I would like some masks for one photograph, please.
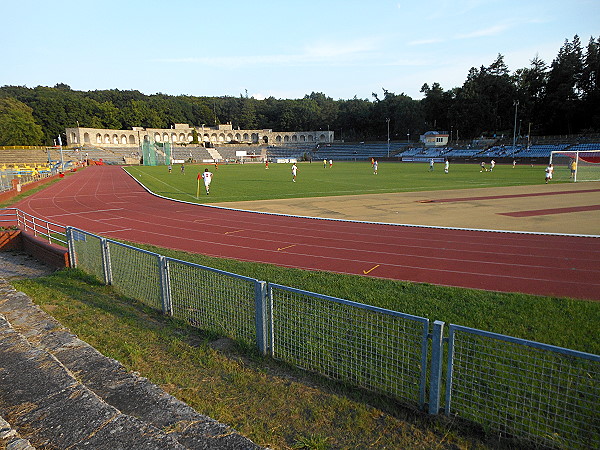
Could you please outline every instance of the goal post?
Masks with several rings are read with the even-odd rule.
[[[587,150],[583,151],[577,150],[568,151],[567,149],[562,151],[552,151],[550,157],[549,163],[554,166],[553,179],[556,181],[571,181],[575,182],[592,181],[600,181],[600,150]]]

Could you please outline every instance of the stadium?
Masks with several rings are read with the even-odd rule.
[[[58,253],[60,259],[113,287],[118,293],[202,331],[225,337],[274,360],[388,398],[416,411],[463,420],[528,445],[577,448],[599,441],[597,409],[593,406],[600,393],[600,361],[594,341],[565,344],[561,337],[563,322],[552,325],[543,334],[511,333],[506,321],[479,318],[491,312],[463,310],[457,318],[437,302],[429,309],[392,300],[398,289],[413,289],[402,283],[410,281],[436,296],[455,296],[451,303],[482,294],[508,304],[494,313],[504,315],[507,308],[519,308],[523,327],[533,320],[522,308],[527,304],[541,312],[552,302],[575,313],[598,300],[600,249],[597,192],[599,139],[582,135],[567,141],[557,138],[524,146],[508,146],[500,140],[449,145],[446,134],[439,145],[396,143],[336,143],[282,146],[225,144],[209,148],[148,143],[132,166],[130,148],[80,146],[55,149],[6,149],[0,152],[7,177],[5,199],[54,179],[59,181],[2,209],[2,222],[34,237],[32,254]],[[215,174],[210,196],[198,198],[197,174],[207,168]],[[556,175],[551,185],[543,185],[543,169],[553,161]],[[273,275],[271,266],[300,271],[287,278]],[[289,165],[298,161],[298,184],[290,183]],[[449,174],[440,165],[428,172],[429,162],[449,159]],[[493,172],[479,173],[479,162],[497,162]],[[244,262],[268,264],[269,269],[246,269]],[[513,293],[528,294],[527,300],[496,297]],[[581,333],[591,332],[588,318],[581,321]],[[437,290],[456,288],[476,289],[471,293]],[[372,160],[380,161],[378,175],[373,174]],[[572,161],[576,161],[579,177],[572,177]]]

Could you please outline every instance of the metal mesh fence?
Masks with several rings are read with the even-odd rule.
[[[171,292],[171,301],[173,316],[185,320],[194,326],[219,333],[252,344],[256,344],[255,303],[255,286],[256,280],[182,261],[167,258],[169,276]]]
[[[262,310],[263,283],[254,279],[170,258],[106,239],[110,263],[108,277],[120,292],[159,310],[165,306],[164,311],[195,326],[248,343],[263,345],[263,330],[268,332],[267,348],[273,357],[320,374],[385,394],[406,402],[424,405],[428,371],[429,345],[429,323],[427,319],[275,284],[269,284],[267,312]],[[600,448],[600,356],[583,353],[450,324],[445,383],[440,390],[445,391],[446,414],[453,414],[476,423],[505,437],[526,440],[545,447],[568,448]],[[71,228],[71,246],[79,268],[103,280],[104,274],[101,237]],[[433,336],[439,344],[435,358],[442,356],[442,327],[437,333],[434,326]]]
[[[428,319],[420,318],[274,284],[269,284],[272,312],[272,352],[274,357],[329,377],[345,381],[414,403],[423,404],[427,342]]]
[[[149,306],[162,311],[162,301],[159,260],[160,255],[113,241],[108,241],[112,285],[121,293],[128,296],[136,299]]]
[[[72,240],[75,259],[76,263],[76,267],[92,275],[96,276],[99,280],[104,280],[104,268],[102,252],[102,241],[100,237],[77,229],[72,229]]]
[[[503,436],[522,438],[547,447],[564,448],[600,448],[600,356],[583,353],[480,331],[450,324],[449,373],[446,411],[481,424],[487,429],[494,430]]]

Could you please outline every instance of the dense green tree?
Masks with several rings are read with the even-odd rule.
[[[582,112],[583,116],[581,119],[583,129],[600,130],[600,37],[596,40],[590,38],[586,51],[581,80],[581,86],[583,93],[582,103],[583,101]]]
[[[6,146],[23,145],[38,145],[42,144],[43,135],[42,128],[36,123],[32,113],[32,109],[23,103],[11,97],[0,97],[0,145]]]
[[[517,97],[519,100],[519,116],[526,126],[526,130],[522,130],[521,134],[529,133],[530,127],[536,135],[540,133],[541,119],[543,112],[543,104],[546,92],[546,87],[548,75],[548,69],[546,63],[536,55],[530,62],[530,67],[517,70],[515,74],[515,80],[517,92]]]
[[[575,120],[577,111],[583,91],[582,86],[583,64],[581,44],[577,34],[571,43],[567,39],[559,51],[558,55],[551,64],[550,71],[548,75],[546,102],[545,108],[546,128],[554,131],[555,134],[568,133],[573,133],[575,129]]]

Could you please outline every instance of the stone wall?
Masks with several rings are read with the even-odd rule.
[[[175,124],[173,128],[161,129],[135,127],[131,130],[121,130],[86,128],[80,127],[66,129],[67,145],[75,147],[80,146],[93,146],[109,148],[114,147],[124,147],[139,148],[144,140],[149,140],[157,142],[169,142],[175,145],[186,145],[192,141],[194,128],[198,136],[199,141],[215,145],[231,143],[262,144],[277,145],[331,143],[334,139],[334,131],[309,131],[275,132],[271,129],[249,130],[234,129],[230,123],[213,127],[193,127],[186,124]]]

